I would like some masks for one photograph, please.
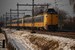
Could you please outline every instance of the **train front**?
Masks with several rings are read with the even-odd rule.
[[[44,28],[48,30],[57,30],[58,28],[58,15],[56,11],[52,8],[48,9],[44,14]]]

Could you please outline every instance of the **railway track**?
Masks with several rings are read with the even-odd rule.
[[[43,34],[50,35],[63,37],[75,39],[75,31],[59,31],[53,32],[49,31],[45,31],[41,30],[43,31],[35,30],[35,32],[39,34]],[[30,32],[32,31],[30,30],[26,30]]]
[[[43,34],[50,35],[63,37],[75,39],[75,31],[71,30],[73,31],[66,30],[68,31],[65,30],[52,32],[52,31],[39,30],[34,30],[35,32],[39,34]],[[19,30],[31,32],[33,30],[25,29],[21,29]],[[15,28],[14,30],[16,30]],[[34,32],[34,34],[35,34],[35,33]]]
[[[37,32],[40,34],[45,34],[50,35],[63,37],[75,39],[75,32]]]

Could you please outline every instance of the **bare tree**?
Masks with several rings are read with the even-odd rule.
[[[67,16],[67,12],[63,10],[58,10],[60,9],[56,8],[57,14],[58,12],[59,20],[59,25],[58,26],[61,30],[62,28],[62,27],[64,24],[64,20],[66,20]]]

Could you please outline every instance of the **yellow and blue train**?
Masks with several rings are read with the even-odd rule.
[[[54,29],[58,29],[58,15],[56,11],[52,8],[48,8],[50,9],[46,9],[48,10],[42,14],[40,14],[36,16],[34,16],[34,28],[42,28],[46,30]],[[17,27],[19,24],[19,27],[27,27],[31,28],[33,24],[32,23],[33,19],[32,21],[32,17],[27,17],[23,18],[19,18],[18,25],[17,24],[17,19],[12,20],[11,25],[10,24],[9,20],[7,23],[7,27]]]

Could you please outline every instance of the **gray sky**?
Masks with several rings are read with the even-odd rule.
[[[32,0],[0,0],[0,15],[5,14],[5,13],[10,11],[10,8],[15,9],[16,9],[16,4],[19,3],[25,3],[23,4],[28,3],[32,3]],[[73,15],[72,10],[72,9],[69,4],[68,0],[57,0],[58,6],[58,8],[59,6],[61,10],[62,9],[66,11],[71,15]],[[56,5],[54,4],[54,0],[35,0],[35,3],[51,3],[52,5],[50,6],[52,6]],[[26,7],[23,7],[23,9],[26,9]],[[22,7],[19,8],[22,9]],[[62,6],[63,5],[65,6]]]

